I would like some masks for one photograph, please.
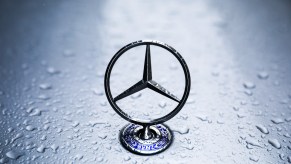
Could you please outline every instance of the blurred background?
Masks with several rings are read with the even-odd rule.
[[[245,163],[291,163],[291,41],[291,0],[273,1],[269,0],[225,1],[204,0],[160,1],[95,1],[31,0],[27,1],[1,0],[0,6],[0,163]],[[130,153],[123,148],[118,140],[119,130],[128,123],[113,111],[104,94],[104,74],[108,63],[114,54],[127,43],[142,39],[159,40],[170,45],[180,52],[186,61],[190,70],[192,82],[191,92],[186,104],[179,114],[166,123],[174,132],[175,138],[170,148],[161,154],[150,156],[141,156]],[[181,95],[184,81],[179,64],[165,53],[153,50],[152,54],[153,70],[153,78],[177,95]],[[118,94],[141,78],[145,47],[123,56],[112,77],[113,94]],[[175,106],[173,102],[159,97],[152,99],[153,94],[147,90],[129,97],[120,105],[129,111],[134,110],[133,116],[157,117]]]

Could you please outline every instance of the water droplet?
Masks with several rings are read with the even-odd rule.
[[[267,72],[263,71],[264,72],[259,72],[257,75],[258,78],[261,79],[268,79],[269,75]]]
[[[173,132],[176,132],[180,134],[185,134],[189,133],[189,128],[186,126],[182,126],[184,127],[177,127],[172,129]]]
[[[39,139],[42,141],[46,140],[47,139],[46,135],[44,135]]]
[[[253,83],[248,81],[246,82],[244,82],[243,85],[246,89],[253,89],[257,86]]]
[[[32,113],[29,114],[29,116],[40,116],[41,114],[41,109],[40,111],[37,107],[36,109],[34,109]]]
[[[44,145],[42,145],[37,148],[37,152],[42,153],[44,153],[46,148]]]
[[[48,130],[50,126],[49,125],[45,125],[44,124],[43,129],[47,131]]]
[[[94,89],[92,89],[93,93],[98,96],[102,96],[104,93],[102,90]]]
[[[186,145],[188,146],[181,146],[184,148],[188,150],[193,150],[194,148],[194,146],[190,145]]]
[[[188,116],[186,115],[179,115],[179,117],[178,118],[183,120],[187,120],[188,118]]]
[[[108,136],[104,134],[103,134],[99,134],[98,137],[102,139],[104,139]]]
[[[257,129],[261,131],[261,132],[265,134],[269,134],[269,132],[267,128],[265,126],[261,125],[256,125]]]
[[[128,161],[132,158],[130,156],[126,156],[125,158],[124,156],[124,161]]]
[[[24,153],[12,150],[8,152],[7,151],[6,155],[8,158],[13,159],[15,160],[24,155]]]
[[[24,136],[23,135],[22,133],[19,133],[17,134],[16,135],[14,138],[12,138],[10,143],[13,144],[11,143],[15,143],[13,142],[20,138]]]
[[[77,127],[80,123],[76,121],[75,121],[71,124],[73,127]]]
[[[222,120],[217,120],[217,123],[220,124],[224,124],[224,121]]]
[[[181,153],[180,156],[182,158],[186,158],[188,156],[184,153]]]
[[[289,138],[291,137],[289,133],[287,133],[283,135],[284,137]]]
[[[291,162],[291,156],[288,156],[287,159],[290,164]]]
[[[39,88],[43,90],[48,90],[52,88],[52,85],[51,85],[47,83],[43,83],[39,85]]]
[[[50,97],[46,95],[42,94],[38,96],[38,99],[42,100],[46,100],[50,99]]]
[[[243,118],[247,116],[241,114],[237,114],[238,119],[239,118]]]
[[[274,118],[270,120],[275,124],[279,124],[284,123],[284,120],[281,118]]]
[[[258,143],[259,142],[253,139],[249,138],[246,140],[246,143],[249,145],[260,147],[262,146]]]
[[[286,122],[290,122],[291,121],[291,117],[289,117],[285,119]]]
[[[249,157],[250,160],[256,162],[260,161],[259,160],[259,158],[255,156],[253,156]]]
[[[142,96],[142,93],[136,93],[132,95],[131,96],[132,99],[136,99]]]
[[[36,109],[33,107],[29,107],[26,111],[28,113],[30,113],[34,110],[32,109]]]
[[[255,106],[259,106],[260,104],[260,102],[259,101],[256,101],[252,102],[252,105]]]
[[[27,131],[32,131],[36,129],[36,128],[30,125],[26,126],[26,128]]]
[[[287,104],[288,103],[288,99],[283,99],[279,101],[281,104]]]
[[[28,150],[35,148],[36,146],[32,141],[28,141],[24,144],[26,145],[25,149]]]
[[[60,133],[64,130],[62,128],[58,128],[57,131],[57,133]]]
[[[195,101],[193,98],[189,98],[186,103],[188,104],[192,104],[196,102]]]
[[[159,154],[158,156],[160,159],[164,159],[164,155]]]
[[[199,120],[203,121],[207,121],[208,119],[208,117],[206,116],[196,116]]]
[[[252,96],[253,94],[254,93],[250,90],[245,90],[244,93],[249,96]]]
[[[161,108],[165,108],[167,104],[165,103],[167,102],[161,101],[159,104],[159,105]]]
[[[235,111],[239,111],[239,107],[234,106],[233,109]]]
[[[100,103],[101,106],[106,106],[107,104],[107,102],[105,101],[103,101],[101,102]]]
[[[243,100],[239,103],[242,105],[246,105],[248,103],[244,100]]]
[[[75,157],[75,159],[81,160],[81,158],[82,160],[84,156],[80,154],[77,154]]]
[[[53,67],[48,67],[47,70],[48,73],[51,74],[51,75],[60,73],[61,72]]]
[[[102,157],[98,157],[100,158],[97,158],[97,162],[102,162],[104,159]]]
[[[34,161],[41,156],[33,155],[31,159],[33,161]]]
[[[238,129],[244,129],[244,126],[240,125],[239,124]]]
[[[285,155],[281,153],[282,154],[279,154],[280,159],[283,160],[284,160],[285,156]]]
[[[56,153],[58,148],[60,147],[55,144],[53,144],[53,146],[52,144],[50,148],[53,150],[54,153]]]
[[[99,121],[93,120],[95,121],[90,121],[86,124],[89,126],[94,127],[96,125],[101,124],[105,124],[107,123],[103,121]]]
[[[270,144],[274,147],[278,149],[282,148],[281,147],[281,145],[277,139],[269,139],[268,142]]]

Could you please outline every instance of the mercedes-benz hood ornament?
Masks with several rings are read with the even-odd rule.
[[[161,123],[170,119],[176,115],[182,108],[186,102],[190,91],[190,74],[187,65],[185,61],[182,57],[175,49],[168,45],[159,41],[155,41],[141,40],[129,44],[120,49],[113,57],[108,65],[105,75],[105,80],[104,82],[106,95],[111,106],[121,117],[132,123],[130,123],[121,130],[120,135],[120,141],[125,148],[130,151],[134,153],[146,155],[155,154],[167,149],[170,145],[173,139],[173,135],[169,128]],[[145,88],[148,88],[178,103],[175,109],[166,115],[162,117],[152,120],[144,120],[133,118],[120,109],[116,102]],[[185,77],[185,87],[183,95],[181,98],[179,98],[155,81],[152,76],[151,57],[150,46],[157,46],[167,50],[170,54],[174,55],[181,65],[183,69]],[[134,84],[126,90],[115,97],[112,97],[110,86],[110,77],[112,69],[115,63],[121,55],[123,55],[126,51],[138,46],[145,46],[145,57],[143,75],[140,81]]]

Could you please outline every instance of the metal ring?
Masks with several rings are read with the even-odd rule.
[[[118,51],[113,57],[109,63],[107,68],[106,70],[104,82],[105,90],[106,95],[109,102],[113,109],[123,118],[128,121],[132,123],[148,126],[162,123],[169,120],[170,119],[176,115],[182,108],[184,106],[189,95],[191,82],[189,70],[187,65],[184,59],[183,58],[175,49],[168,45],[159,41],[144,40],[140,40],[140,41],[133,42],[125,46]],[[168,114],[162,117],[148,121],[141,120],[134,118],[133,118],[121,110],[113,99],[110,88],[110,77],[113,66],[120,56],[130,49],[142,45],[153,45],[161,47],[167,50],[175,56],[182,66],[184,72],[185,78],[185,86],[184,93],[181,100],[179,102],[175,109]]]

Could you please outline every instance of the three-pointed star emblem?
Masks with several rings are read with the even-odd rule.
[[[150,45],[146,45],[146,49],[144,67],[143,76],[142,80],[141,80],[123,92],[117,96],[113,99],[115,102],[128,96],[133,94],[146,88],[152,89],[152,90],[161,94],[179,103],[180,101],[176,96],[172,94],[167,90],[159,84],[153,80],[152,81],[152,77],[151,58]]]

